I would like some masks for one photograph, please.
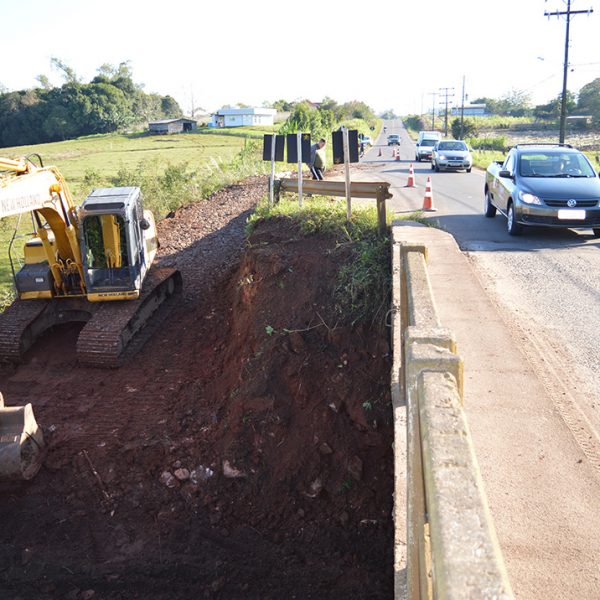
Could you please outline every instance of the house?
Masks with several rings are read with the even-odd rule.
[[[463,113],[465,117],[470,116],[488,116],[488,113],[486,111],[486,104],[471,104],[469,105],[464,105],[463,109],[464,111]],[[456,106],[451,109],[451,116],[461,116],[461,106]]]
[[[247,126],[270,125],[274,125],[274,118],[277,112],[275,109],[269,108],[250,107],[246,108],[222,108],[212,115],[212,120],[209,125],[212,127],[232,127]]]
[[[191,131],[197,129],[197,121],[187,118],[180,118],[168,119],[150,122],[148,126],[150,133],[159,134],[167,134],[185,132]]]

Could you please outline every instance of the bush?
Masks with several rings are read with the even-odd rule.
[[[477,134],[476,127],[474,121],[470,119],[464,119],[461,126],[461,118],[457,118],[452,121],[451,126],[451,131],[454,139],[459,139],[474,138]]]
[[[415,115],[409,115],[403,119],[406,128],[411,130],[416,131],[426,130],[426,124],[422,117]]]
[[[507,138],[503,136],[499,136],[495,137],[474,137],[467,139],[468,144],[473,148],[479,150],[491,150],[495,151],[506,152],[508,148]]]

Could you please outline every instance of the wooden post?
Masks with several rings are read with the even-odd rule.
[[[272,134],[271,151],[271,169],[269,191],[269,208],[273,208],[274,190],[275,168],[275,160],[276,138],[276,134]]]
[[[303,199],[302,182],[302,133],[298,131],[297,136],[297,144],[298,166],[298,195],[299,207],[301,208],[303,203]]]
[[[387,226],[386,217],[386,192],[384,186],[380,186],[377,191],[376,201],[377,203],[378,227],[378,230],[381,235],[385,234]]]
[[[352,216],[351,199],[350,165],[349,144],[348,128],[342,126],[343,144],[344,153],[345,175],[346,196],[347,204],[347,220],[350,221]]]

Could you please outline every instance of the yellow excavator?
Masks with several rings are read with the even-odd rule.
[[[41,334],[59,324],[76,321],[85,323],[79,334],[76,349],[79,363],[96,367],[118,367],[144,340],[147,322],[157,321],[168,305],[168,300],[180,293],[182,286],[181,276],[178,270],[152,267],[158,246],[155,222],[151,212],[143,209],[140,189],[136,187],[95,188],[80,206],[75,205],[64,179],[56,167],[44,167],[38,154],[15,160],[0,157],[0,218],[31,214],[33,232],[24,245],[22,266],[17,270],[12,255],[15,236],[8,247],[17,298],[0,316],[0,361],[17,362]],[[14,475],[29,478],[37,473],[43,441],[30,406],[5,408],[0,395],[0,477]],[[39,166],[32,162],[35,155]]]

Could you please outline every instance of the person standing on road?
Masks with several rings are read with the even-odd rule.
[[[322,138],[319,141],[311,146],[311,154],[309,167],[314,180],[323,180],[323,172],[325,168],[325,150],[326,140]]]

